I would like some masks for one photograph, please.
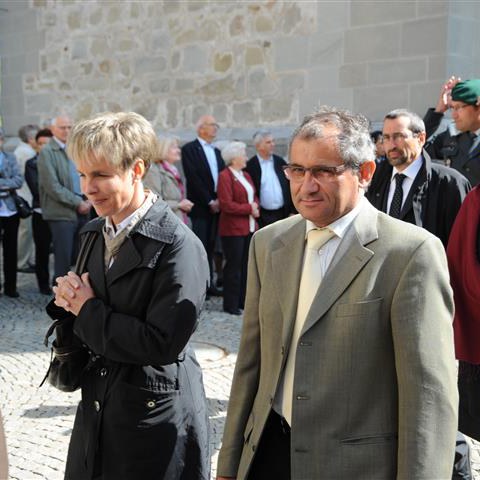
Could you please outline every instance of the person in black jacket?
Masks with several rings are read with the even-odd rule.
[[[254,133],[253,140],[257,153],[247,163],[246,170],[253,180],[255,187],[260,199],[260,216],[258,220],[260,228],[287,217],[292,213],[295,213],[291,197],[289,183],[282,169],[286,163],[284,159],[277,155],[273,154],[275,145],[272,133],[265,130]]]
[[[38,180],[38,174],[37,165],[38,155],[28,160],[25,165],[25,180],[32,194],[32,206],[33,210],[32,219],[32,224],[33,236],[35,247],[35,272],[40,293],[47,295],[51,295],[52,291],[50,286],[49,263],[49,256],[52,237],[48,223],[43,219],[40,206]],[[37,152],[40,152],[44,145],[48,143],[53,136],[52,132],[48,129],[41,129],[36,135]]]
[[[94,236],[94,242],[86,264],[86,272],[79,276],[72,272],[57,279],[54,304],[49,304],[48,313],[55,318],[73,317],[73,331],[88,351],[91,361],[81,380],[82,400],[77,411],[68,453],[65,478],[69,480],[182,480],[210,480],[210,467],[207,408],[201,370],[189,341],[197,325],[208,282],[208,269],[205,251],[195,235],[154,192],[144,190],[142,179],[158,152],[157,137],[151,125],[137,113],[106,113],[75,125],[69,139],[68,148],[80,174],[82,189],[99,216],[82,229],[82,238]]]
[[[182,163],[187,186],[187,198],[194,204],[189,216],[192,222],[192,230],[200,239],[207,253],[210,269],[211,285],[209,289],[209,294],[216,295],[220,293],[216,288],[213,281],[213,265],[215,245],[219,243],[217,237],[219,211],[219,203],[217,197],[218,174],[226,167],[219,151],[212,143],[216,137],[219,127],[214,117],[209,115],[201,116],[196,124],[197,138],[182,147]]]
[[[438,237],[446,247],[453,223],[463,200],[471,188],[469,181],[456,170],[433,162],[423,148],[426,135],[424,123],[415,113],[402,109],[397,109],[387,114],[384,120],[383,139],[387,161],[378,164],[366,196],[376,208],[393,216],[426,229]]]
[[[429,141],[425,148],[432,157],[438,159],[444,164],[457,170],[465,176],[470,182],[474,186],[480,183],[480,79],[473,79],[462,81],[457,77],[452,77],[443,85],[437,106],[427,111],[424,120]],[[449,108],[452,113],[453,124],[448,125],[447,129],[432,137]]]

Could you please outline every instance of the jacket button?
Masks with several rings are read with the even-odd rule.
[[[101,377],[105,377],[108,373],[108,372],[107,368],[103,367],[100,371],[99,373]]]
[[[97,413],[98,412],[99,412],[101,408],[100,403],[100,402],[96,400],[92,403],[94,403],[94,407]]]
[[[252,444],[252,448],[251,446],[253,453],[255,450],[255,446],[256,445]]]
[[[155,405],[155,401],[151,400],[149,400],[146,402],[146,406],[149,408],[154,408],[156,404]]]

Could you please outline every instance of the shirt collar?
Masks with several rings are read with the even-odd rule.
[[[212,144],[207,142],[203,139],[199,137],[197,137],[197,139],[203,147],[207,147],[214,148]]]
[[[393,179],[397,173],[399,173],[403,174],[408,177],[413,181],[418,173],[421,167],[423,162],[423,158],[420,154],[405,170],[401,171],[397,170],[395,166],[393,167],[392,172],[391,181],[393,181]]]
[[[58,138],[54,136],[53,138],[62,149],[65,149],[66,145],[65,143],[61,142]]]
[[[264,163],[268,162],[273,161],[273,156],[272,154],[269,158],[265,159],[263,159],[257,152],[257,157],[260,163]]]
[[[333,231],[334,234],[341,239],[343,238],[348,228],[353,222],[356,217],[365,206],[366,203],[368,202],[362,194],[361,198],[355,207],[350,211],[346,214],[325,227]],[[307,219],[306,224],[306,229],[305,238],[307,238],[308,234],[311,230],[319,228],[314,223]]]

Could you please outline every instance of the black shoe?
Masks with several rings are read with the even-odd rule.
[[[39,290],[41,294],[46,295],[52,295],[53,293],[52,289],[51,288],[47,286],[48,287],[40,287]]]
[[[25,273],[29,274],[31,273],[35,273],[35,267],[30,265],[24,268],[18,268],[17,271],[21,273]]]
[[[223,292],[217,288],[215,287],[209,287],[207,291],[207,295],[214,296],[223,296]]]
[[[7,296],[13,298],[18,298],[20,296],[18,292],[19,291],[7,291],[7,290],[3,293]]]
[[[224,308],[224,312],[229,313],[229,314],[239,316],[237,315],[242,315],[242,310],[238,309],[234,309]]]

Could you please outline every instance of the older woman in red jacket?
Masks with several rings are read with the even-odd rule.
[[[248,173],[241,171],[245,168],[247,159],[246,152],[246,147],[244,143],[235,141],[228,144],[222,149],[221,153],[227,167],[219,174],[217,190],[217,195],[220,207],[219,234],[221,238],[225,261],[223,272],[223,307],[225,312],[235,315],[241,315],[245,297],[247,265],[249,245],[252,234],[258,227],[256,219],[259,215],[259,206],[258,199],[253,182]]]

